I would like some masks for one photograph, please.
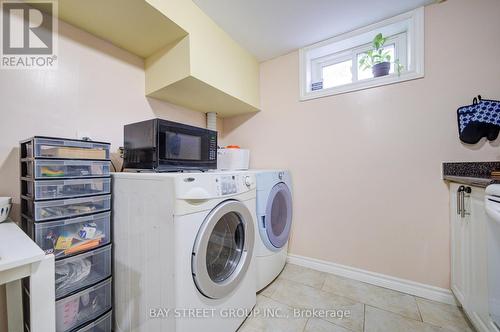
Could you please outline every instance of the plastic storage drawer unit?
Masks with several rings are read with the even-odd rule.
[[[110,277],[109,279],[75,294],[56,301],[56,332],[64,332],[72,330],[96,318],[111,309],[112,305],[112,282]]]
[[[96,178],[92,179],[57,180],[44,180],[40,181],[22,180],[22,187],[21,194],[35,200],[61,199],[66,198],[72,198],[95,195],[109,194],[111,189],[111,182],[110,178]]]
[[[82,328],[79,329],[75,332],[112,332],[113,323],[112,318],[112,311],[110,311],[94,321],[94,322],[87,325]]]
[[[80,216],[88,214],[102,212],[110,210],[111,206],[111,195],[103,195],[101,196],[96,196],[68,199],[49,201],[35,201],[25,198],[21,198],[22,211],[25,211],[26,215],[37,222],[40,221],[67,218]]]
[[[85,253],[61,260],[55,262],[55,286],[56,298],[60,298],[70,293],[101,281],[111,276],[111,245]]]
[[[98,177],[108,177],[110,174],[110,168],[111,162],[109,161],[68,160],[40,160],[31,160],[21,161],[21,174],[22,178],[42,180],[47,179],[81,178]]]
[[[35,137],[27,141],[21,142],[21,158],[43,158],[66,159],[83,159],[106,160],[110,158],[110,144],[106,143],[87,141],[64,139],[37,137]]]
[[[32,221],[23,216],[22,218],[23,228],[28,235],[36,242],[38,246],[48,254],[54,254],[55,258],[57,259],[91,250],[110,243],[111,237],[111,212],[107,212],[88,216],[57,221],[38,223]]]

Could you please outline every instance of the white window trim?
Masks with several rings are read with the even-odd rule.
[[[299,50],[299,78],[300,100],[302,101],[350,92],[400,82],[417,79],[424,77],[424,8],[421,7],[414,10],[350,32],[303,48]],[[407,56],[403,54],[395,54],[396,59],[400,58],[403,65],[407,65],[407,70],[399,74],[396,73],[381,77],[366,79],[343,85],[320,90],[310,91],[310,83],[313,82],[312,77],[317,78],[321,73],[312,73],[312,67],[318,68],[319,66],[311,66],[311,62],[316,61],[321,63],[324,62],[330,64],[341,62],[350,59],[353,52],[358,53],[369,48],[368,44],[355,46],[349,49],[312,60],[308,60],[307,54],[311,51],[327,45],[347,40],[354,37],[377,30],[390,25],[405,21],[409,21],[409,27],[406,35],[408,47],[406,48]],[[353,71],[357,71],[357,63],[353,63]],[[407,58],[409,63],[405,63]]]
[[[346,61],[351,60],[353,65],[352,70],[352,83],[344,84],[350,86],[356,83],[369,80],[372,81],[375,79],[370,79],[358,80],[358,62],[357,57],[360,53],[364,53],[372,48],[372,42],[347,50],[317,58],[311,61],[311,81],[314,82],[322,81],[322,69],[325,67]],[[406,33],[399,33],[389,37],[386,42],[386,46],[394,45],[394,59],[400,59],[400,63],[405,69],[407,66],[406,45]],[[397,75],[397,73],[391,74],[391,76]],[[338,88],[341,86],[336,86],[332,88]]]

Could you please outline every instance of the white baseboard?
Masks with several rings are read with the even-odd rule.
[[[368,271],[343,265],[321,260],[292,254],[289,254],[287,260],[290,263],[320,271],[329,273],[348,278],[386,288],[417,296],[423,298],[447,304],[458,305],[451,290],[437,287],[412,281],[382,274]]]

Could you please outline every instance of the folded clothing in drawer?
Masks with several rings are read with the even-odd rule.
[[[29,179],[44,179],[63,178],[106,177],[110,175],[110,161],[99,161],[77,160],[27,160],[21,162],[21,177]]]
[[[72,330],[98,317],[111,309],[112,303],[112,280],[110,278],[102,282],[77,293],[56,301],[56,332],[64,332]]]
[[[32,199],[40,200],[72,198],[95,195],[109,194],[111,189],[111,178],[91,178],[89,179],[57,180],[41,180],[37,181],[29,180],[21,180],[21,194]]]
[[[76,332],[112,332],[113,323],[112,318],[112,311],[109,311],[109,312],[100,317],[93,322],[77,330]]]
[[[101,196],[97,196],[69,199],[46,201],[34,201],[26,197],[21,198],[21,207],[27,216],[37,221],[42,221],[74,217],[94,213],[102,212],[110,210],[111,206],[111,195],[103,195]]]
[[[81,217],[49,222],[36,223],[22,215],[22,225],[25,232],[48,254],[54,254],[56,259],[88,251],[110,243],[111,235],[111,227],[110,212],[103,213]]]
[[[35,137],[30,140],[21,143],[22,149],[21,154],[21,158],[55,158],[88,159],[109,159],[110,144],[108,143],[66,139],[39,137]]]
[[[105,247],[64,259],[56,261],[55,266],[55,290],[57,299],[65,296],[70,293],[103,280],[111,276],[111,245]]]

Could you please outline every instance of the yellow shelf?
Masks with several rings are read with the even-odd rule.
[[[175,104],[183,105],[185,107],[203,112],[216,112],[219,117],[229,117],[247,113],[252,113],[260,111],[251,105],[245,103],[240,100],[225,93],[192,76],[190,76],[168,85],[163,88],[149,94],[147,96],[169,101]]]
[[[58,12],[59,18],[92,34],[109,41],[115,45],[141,57],[146,58],[165,46],[187,35],[188,33],[160,12],[143,0],[63,0],[58,2]]]
[[[259,111],[259,65],[256,58],[237,44],[190,0],[60,0],[58,8],[58,15],[60,19],[112,43],[145,59],[145,95],[164,100],[184,107],[203,112],[217,112],[222,118],[246,113]]]

